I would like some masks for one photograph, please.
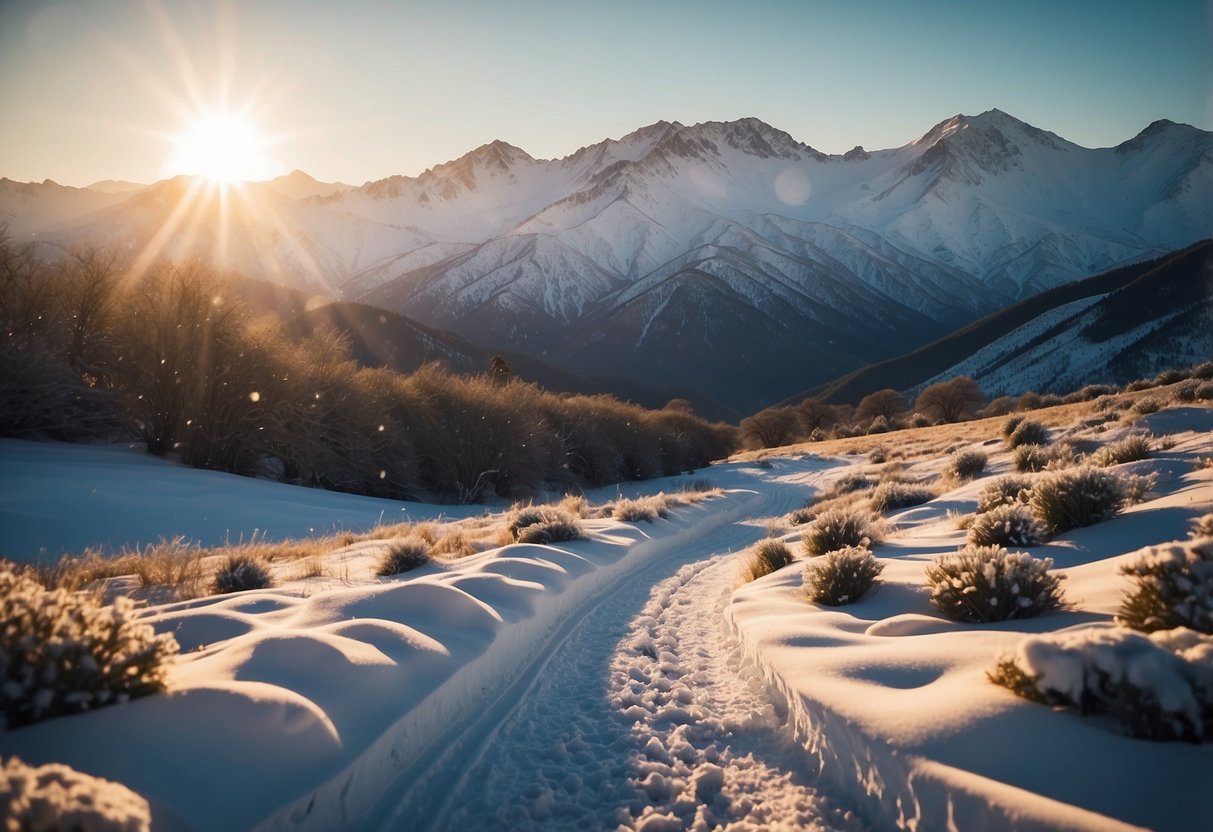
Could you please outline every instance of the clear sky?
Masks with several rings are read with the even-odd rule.
[[[0,0],[0,177],[78,185],[109,178],[148,182],[172,172],[177,137],[201,114],[225,107],[246,112],[246,126],[268,138],[260,147],[277,172],[300,168],[321,179],[355,183],[399,173],[414,175],[497,137],[547,159],[662,119],[692,123],[754,115],[827,153],[900,146],[955,113],[975,114],[994,107],[1088,147],[1114,145],[1161,117],[1213,130],[1213,0],[864,0],[740,1],[626,0],[379,2],[104,0]]]

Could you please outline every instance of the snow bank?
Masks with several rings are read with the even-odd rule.
[[[0,734],[0,750],[32,762],[57,761],[125,784],[174,817],[185,818],[198,829],[345,828],[366,822],[397,776],[416,761],[436,753],[442,737],[511,684],[588,601],[675,545],[682,545],[746,515],[756,494],[734,490],[724,497],[675,511],[668,520],[631,525],[610,520],[585,521],[592,539],[559,546],[515,545],[467,558],[447,568],[435,564],[400,580],[328,590],[305,598],[269,589],[152,608],[147,618],[159,630],[173,632],[188,652],[169,679],[172,693]]]
[[[112,550],[154,543],[180,535],[188,541],[210,547],[237,540],[298,538],[344,530],[363,531],[378,524],[429,519],[441,515],[461,517],[480,512],[480,508],[407,503],[280,484],[211,471],[195,470],[126,446],[66,444],[0,438],[0,554],[19,563],[99,546]]]
[[[1108,628],[1130,581],[1117,572],[1141,548],[1161,540],[1185,538],[1191,520],[1213,509],[1213,471],[1193,464],[1213,450],[1207,410],[1171,411],[1153,427],[1168,427],[1174,446],[1151,459],[1122,466],[1127,472],[1159,474],[1158,494],[1109,521],[1071,532],[1029,552],[1058,562],[1069,608],[1031,619],[990,624],[962,624],[942,618],[929,605],[924,568],[937,555],[954,552],[966,539],[941,507],[971,511],[985,482],[1006,469],[1005,453],[993,459],[988,475],[922,506],[889,516],[894,534],[873,552],[886,564],[881,583],[858,603],[842,608],[818,607],[804,599],[800,563],[739,589],[725,615],[745,654],[788,702],[789,718],[800,741],[842,799],[850,799],[865,817],[912,828],[1104,830],[1140,826],[1172,830],[1213,829],[1213,793],[1207,788],[1213,767],[1213,745],[1140,741],[1120,734],[1113,720],[1053,709],[1021,699],[986,679],[998,656],[1011,653],[1031,634],[1061,632],[1083,641],[1091,629]]]

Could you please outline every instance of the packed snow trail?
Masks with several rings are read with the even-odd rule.
[[[723,530],[707,553],[701,543],[686,546],[617,586],[572,628],[541,665],[525,676],[519,694],[499,697],[514,706],[499,715],[490,706],[479,729],[472,725],[463,741],[476,747],[454,749],[426,771],[391,813],[383,828],[442,829],[769,829],[773,828],[856,829],[856,817],[816,793],[807,756],[793,743],[760,678],[738,665],[738,652],[727,638],[721,613],[736,582],[738,555],[761,534],[755,525],[736,524]]]

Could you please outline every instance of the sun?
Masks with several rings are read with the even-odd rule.
[[[198,176],[222,185],[270,179],[276,175],[278,165],[272,157],[272,143],[255,124],[241,114],[218,110],[198,115],[182,132],[173,137],[173,151],[166,164],[167,174]]]

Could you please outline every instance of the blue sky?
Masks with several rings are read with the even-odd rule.
[[[223,106],[248,108],[249,119],[272,140],[272,155],[281,170],[301,168],[320,178],[358,183],[396,173],[413,174],[499,137],[539,157],[556,157],[660,119],[690,123],[754,115],[825,152],[842,152],[859,143],[871,149],[904,145],[950,115],[997,108],[1085,146],[1109,146],[1129,138],[1158,117],[1213,129],[1213,3],[1190,0],[1006,2],[774,2],[631,2],[316,2],[276,0],[226,3],[106,0],[0,1],[0,176],[81,185],[106,177],[149,181],[165,174],[173,139],[197,113]]]

